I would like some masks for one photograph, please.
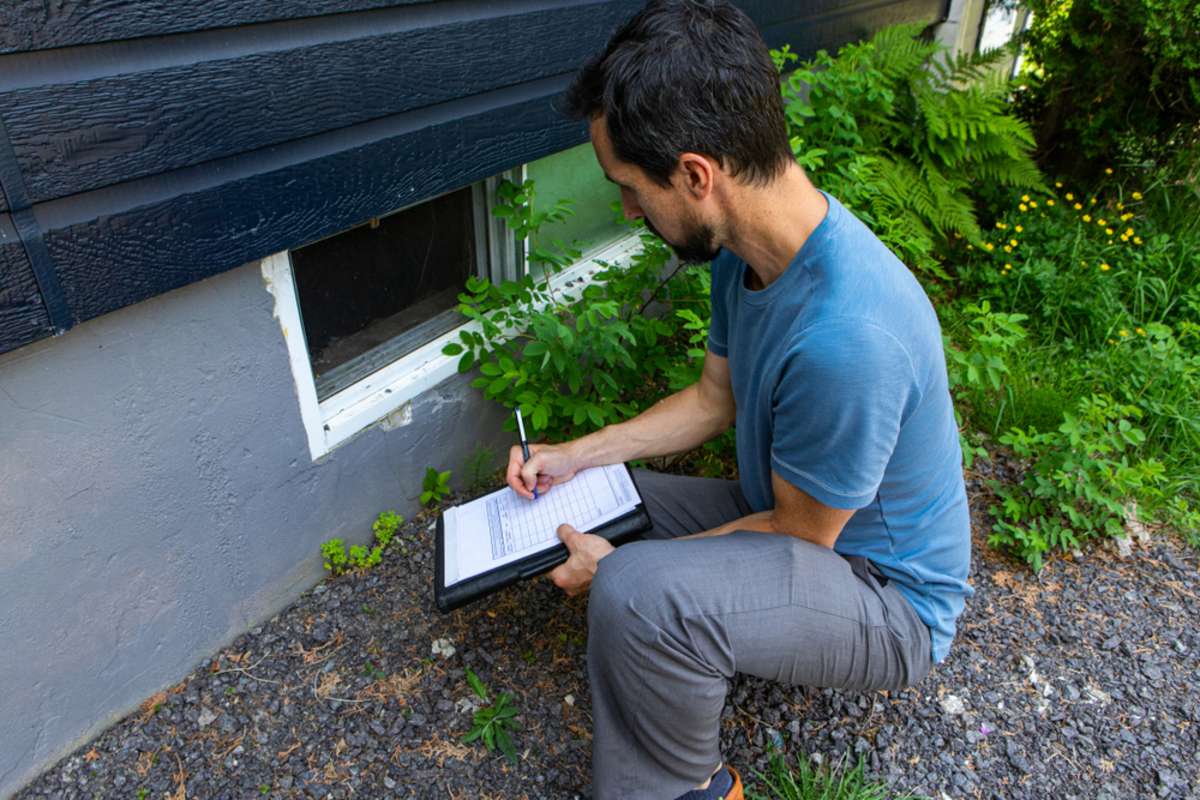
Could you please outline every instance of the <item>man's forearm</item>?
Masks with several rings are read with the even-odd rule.
[[[625,422],[612,425],[568,444],[581,468],[688,451],[724,432],[732,423],[732,409],[705,400],[697,383],[665,398],[637,416]]]

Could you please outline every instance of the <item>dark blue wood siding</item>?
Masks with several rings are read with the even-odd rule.
[[[340,0],[210,0],[198,4],[169,0],[7,0],[0,13],[0,213],[20,243],[0,246],[0,351],[285,248],[293,247],[585,140],[585,126],[561,119],[552,104],[582,60],[601,46],[613,28],[642,5],[632,0],[595,2]],[[802,55],[850,41],[897,20],[938,20],[946,0],[815,1],[743,0],[773,47],[786,42]],[[12,300],[32,286],[47,295],[33,306]]]

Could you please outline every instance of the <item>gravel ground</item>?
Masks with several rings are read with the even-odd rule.
[[[48,770],[16,797],[103,798],[586,798],[589,793],[590,718],[585,668],[585,598],[565,599],[545,580],[503,592],[494,603],[443,616],[431,607],[431,519],[424,516],[407,524],[378,568],[321,584],[271,621],[245,634],[179,684],[148,699],[142,708]],[[870,774],[898,789],[939,798],[1200,798],[1200,556],[1173,537],[1156,533],[1123,557],[1110,545],[1052,561],[1038,577],[983,545],[981,479],[970,479],[977,533],[972,581],[978,592],[966,609],[951,656],[914,690],[870,694],[786,687],[741,676],[734,681],[722,723],[726,757],[746,775],[764,767],[770,744],[825,759],[862,755]],[[459,739],[470,727],[472,696],[463,675],[470,666],[494,692],[510,690],[519,709],[518,765]]]

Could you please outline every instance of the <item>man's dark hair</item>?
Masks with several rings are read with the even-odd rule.
[[[616,156],[640,167],[660,185],[667,185],[683,151],[707,154],[746,183],[765,185],[782,173],[792,159],[777,72],[766,45],[750,18],[727,0],[653,0],[614,33],[604,50],[587,62],[566,93],[566,113],[575,119],[591,119],[603,114]]]

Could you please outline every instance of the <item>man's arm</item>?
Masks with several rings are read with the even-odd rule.
[[[768,511],[759,512],[731,521],[713,529],[678,538],[698,538],[721,535],[740,530],[750,530],[794,536],[831,549],[846,523],[856,510],[834,508],[824,504],[772,471],[771,476],[776,507]]]
[[[758,512],[729,522],[717,528],[678,538],[683,539],[716,536],[742,530],[749,530],[793,536],[831,549],[846,523],[854,513],[854,509],[839,509],[824,505],[772,471],[772,484],[776,506],[768,511]],[[568,561],[554,569],[548,576],[556,585],[572,596],[587,590],[595,574],[599,561],[613,551],[614,546],[602,537],[580,532],[566,524],[559,526],[558,534],[570,552]]]
[[[567,443],[552,445],[530,445],[531,458],[525,463],[519,445],[511,449],[506,482],[519,494],[531,500],[535,481],[539,491],[546,491],[554,484],[569,480],[580,469],[642,458],[686,452],[724,432],[734,422],[735,406],[727,359],[708,351],[699,382],[665,398],[631,420],[606,427],[596,432]]]

